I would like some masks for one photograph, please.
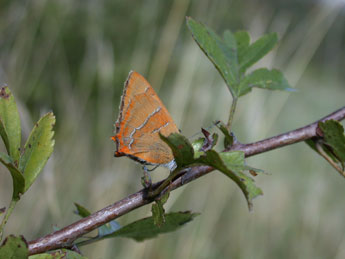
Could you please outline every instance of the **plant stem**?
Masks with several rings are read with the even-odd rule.
[[[231,131],[231,127],[233,119],[237,104],[237,99],[238,101],[237,97],[234,97],[232,103],[230,110],[229,117],[227,124],[227,128],[230,133]]]
[[[339,172],[341,176],[345,177],[345,171],[341,170],[343,169],[339,167],[337,163],[334,162],[332,158],[328,156],[328,155],[323,149],[320,143],[316,143],[316,148],[318,152],[322,157],[326,159],[326,160],[333,168]]]
[[[5,215],[4,216],[0,226],[0,242],[2,239],[3,235],[3,231],[6,224],[16,204],[18,200],[14,199],[12,199],[10,204],[7,210]]]

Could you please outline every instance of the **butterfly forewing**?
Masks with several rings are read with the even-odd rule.
[[[151,86],[141,75],[136,72],[131,72],[125,84],[125,87],[121,102],[119,118],[116,124],[116,133],[115,140],[117,143],[117,150],[115,153],[116,157],[125,155],[147,164],[168,164],[174,159],[171,150],[167,144],[160,139],[159,132],[166,136],[179,131],[167,110]]]

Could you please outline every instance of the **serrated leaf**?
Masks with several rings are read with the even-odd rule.
[[[267,53],[271,51],[278,41],[278,37],[276,33],[272,33],[265,35],[260,38],[252,44],[248,46],[244,53],[241,55],[241,59],[239,61],[240,73],[244,73],[246,70],[248,68],[254,64],[267,54]]]
[[[27,243],[23,236],[15,237],[17,236],[11,235],[7,237],[6,237],[1,246],[0,247],[0,258],[7,259],[23,259],[28,258],[28,254],[29,254]]]
[[[21,128],[20,119],[16,103],[13,96],[8,87],[1,87],[0,90],[0,134],[5,144],[8,154],[12,157],[14,161],[18,161],[20,154],[21,132]]]
[[[179,168],[192,164],[194,161],[194,151],[192,146],[186,137],[180,134],[176,133],[173,133],[166,137],[160,134],[161,139],[166,143],[168,144],[172,151],[177,165]]]
[[[165,211],[163,207],[163,204],[158,200],[152,204],[152,206],[151,210],[154,223],[155,226],[160,227],[165,223]]]
[[[29,256],[29,259],[88,259],[76,252],[66,249],[60,249],[62,250],[57,250],[50,253],[39,254],[35,255]]]
[[[16,200],[20,200],[20,195],[24,193],[25,191],[25,181],[24,177],[20,171],[15,167],[14,162],[11,157],[5,154],[0,152],[0,162],[5,165],[10,172],[12,177],[13,186],[13,190],[12,199]]]
[[[206,154],[197,160],[201,163],[211,166],[220,171],[233,180],[241,189],[245,196],[250,210],[252,209],[252,200],[256,197],[263,194],[261,189],[255,186],[254,180],[250,177],[244,174],[242,170],[246,170],[246,166],[244,163],[244,152],[240,151],[224,152],[218,153],[214,150],[210,150],[205,153]]]
[[[187,25],[191,32],[194,39],[202,50],[215,66],[225,81],[229,89],[234,97],[238,96],[237,95],[234,87],[238,85],[239,79],[239,67],[238,65],[236,43],[235,39],[230,31],[227,31],[224,36],[225,36],[226,43],[212,30],[206,26],[202,24],[197,22],[191,18],[187,16]]]
[[[195,217],[199,215],[198,213],[184,212],[176,212],[165,214],[165,223],[161,227],[157,227],[154,223],[153,217],[144,218],[123,227],[114,233],[105,238],[116,237],[122,237],[131,238],[137,241],[144,241],[142,240],[153,238],[160,234],[171,232],[175,231],[181,227],[185,224],[191,221]]]
[[[323,134],[324,141],[327,146],[331,148],[334,154],[340,161],[344,163],[345,161],[345,140],[344,129],[342,125],[337,121],[333,120],[328,120],[324,122],[319,122],[318,127],[322,130]]]
[[[256,70],[255,70],[244,78],[241,82],[239,87],[240,91],[240,95],[243,95],[249,92],[254,87],[262,88],[263,89],[276,90],[295,91],[295,89],[291,88],[284,76],[280,71],[275,69],[269,70],[265,68],[261,68]]]
[[[30,187],[37,177],[43,168],[51,154],[53,150],[54,144],[53,134],[54,135],[53,127],[55,123],[55,116],[50,112],[45,115],[37,122],[32,131],[24,147],[24,151],[20,159],[19,166],[19,170],[24,173],[25,183],[25,192]]]

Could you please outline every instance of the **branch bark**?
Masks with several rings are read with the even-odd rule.
[[[94,213],[89,216],[59,230],[38,239],[28,242],[30,255],[40,253],[51,250],[66,247],[71,247],[71,244],[78,238],[102,225],[123,215],[139,207],[143,206],[152,202],[152,199],[146,199],[146,194],[145,190],[141,190]],[[236,144],[226,151],[235,150],[239,150],[244,152],[246,157],[255,155],[288,145],[307,140],[308,139],[317,136],[317,128],[318,122],[333,119],[339,121],[345,119],[345,106],[340,109],[309,125],[286,133],[253,143],[247,144]],[[188,173],[181,176],[173,181],[169,188],[173,190],[202,176],[214,170],[211,166],[197,166],[191,168]],[[156,183],[153,188],[157,187],[161,183]]]

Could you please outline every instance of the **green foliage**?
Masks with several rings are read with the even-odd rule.
[[[256,197],[263,194],[261,189],[255,186],[254,181],[251,177],[244,174],[243,171],[248,169],[244,163],[244,154],[242,151],[224,152],[218,153],[214,150],[210,150],[205,153],[206,154],[198,159],[199,162],[204,164],[209,165],[220,171],[233,180],[241,189],[245,196],[250,210],[252,209],[252,200]]]
[[[165,223],[165,212],[162,202],[158,200],[153,203],[151,208],[152,214],[153,219],[154,223],[155,226],[160,227]]]
[[[25,193],[38,176],[53,150],[54,142],[52,138],[54,134],[52,130],[55,122],[55,118],[53,114],[49,113],[40,119],[33,129],[27,142],[24,147],[23,155],[20,155],[21,129],[20,120],[17,107],[13,96],[7,87],[2,87],[0,90],[0,134],[6,147],[8,155],[0,152],[0,161],[11,173],[13,184],[13,189],[12,200],[0,225],[0,241],[2,237],[3,230],[17,202],[20,199],[21,195]]]
[[[239,84],[239,68],[237,58],[237,53],[236,44],[234,44],[234,39],[231,33],[226,33],[226,43],[211,29],[197,22],[191,18],[187,16],[187,25],[191,32],[194,39],[202,50],[207,56],[215,66],[220,73],[227,84],[233,96],[237,96],[236,90],[232,87]]]
[[[305,143],[311,148],[315,151],[320,154],[320,151],[317,146],[318,145],[332,161],[337,162],[341,164],[344,170],[345,158],[345,139],[343,126],[337,121],[333,120],[329,120],[327,121],[318,123],[318,126],[321,131],[321,137],[316,137],[306,140]]]
[[[204,154],[203,150],[202,152],[201,150],[204,143],[204,138],[199,138],[194,141],[193,141],[191,145],[192,145],[194,154],[194,159],[196,159],[200,157],[200,156]]]
[[[240,151],[224,152],[219,153],[214,150],[207,150],[206,152],[202,151],[204,145],[205,139],[202,138],[197,140],[191,145],[185,137],[179,134],[171,134],[170,136],[164,139],[172,149],[184,150],[181,152],[174,152],[176,161],[181,161],[185,155],[188,157],[189,164],[184,164],[184,166],[195,164],[202,164],[211,166],[220,171],[233,180],[240,188],[246,197],[249,209],[252,209],[252,200],[256,197],[262,194],[262,190],[254,185],[254,181],[251,177],[244,174],[243,171],[248,170],[261,171],[245,165],[245,161],[244,152]],[[189,158],[193,157],[193,159]]]
[[[234,137],[231,135],[226,127],[223,122],[219,121],[216,125],[221,131],[224,135],[224,148],[228,148],[229,147],[233,144],[234,140]]]
[[[193,163],[194,157],[194,153],[193,148],[189,143],[188,139],[182,135],[177,133],[173,133],[166,137],[160,134],[161,139],[168,144],[172,151],[178,168],[180,168],[190,164]]]
[[[318,128],[317,132],[319,136],[306,140],[305,143],[329,162],[333,168],[337,170],[341,175],[345,177],[345,140],[344,129],[342,125],[338,121],[332,120],[326,120],[328,121],[318,123]]]
[[[66,249],[60,249],[62,250],[57,250],[50,253],[39,254],[35,255],[29,256],[29,259],[87,259],[87,258],[76,252]]]
[[[148,239],[153,238],[160,234],[171,232],[175,231],[181,227],[185,224],[191,221],[195,217],[200,214],[188,212],[175,212],[171,213],[165,214],[165,223],[159,227],[155,225],[153,217],[144,218],[127,225],[123,227],[114,233],[105,237],[105,238],[116,237],[124,237],[131,238],[137,241],[142,241]]]
[[[35,125],[25,145],[23,154],[20,158],[19,163],[19,170],[24,173],[25,183],[25,192],[30,187],[37,177],[43,168],[51,154],[53,150],[54,144],[53,134],[54,135],[53,127],[55,123],[55,116],[50,112],[43,116]]]
[[[249,92],[254,87],[256,87],[264,89],[275,90],[279,90],[294,91],[294,89],[290,88],[288,82],[280,71],[275,69],[271,70],[269,70],[265,68],[261,68],[256,70],[245,76],[241,82],[239,87],[241,90],[241,95],[243,95]]]
[[[17,165],[20,154],[21,130],[20,120],[18,110],[13,96],[8,87],[2,87],[0,90],[0,134],[3,140],[7,150],[8,154],[12,157],[15,164]]]
[[[206,26],[188,17],[187,22],[188,27],[192,33],[194,39],[202,50],[215,66],[220,73],[227,85],[233,97],[237,98],[249,92],[253,86],[273,90],[291,90],[287,82],[282,73],[277,70],[258,69],[245,77],[246,70],[267,54],[276,45],[278,38],[276,33],[266,34],[250,45],[250,37],[247,32],[241,31],[234,34],[229,31],[225,31],[222,39],[212,30]]]
[[[23,236],[18,237],[11,235],[7,237],[6,237],[0,247],[0,258],[7,259],[24,259],[28,258],[28,247],[26,242]]]
[[[92,213],[91,212],[81,205],[75,202],[74,205],[75,205],[77,210],[74,212],[78,215],[83,218],[88,216]]]
[[[242,37],[244,36],[236,37],[236,41],[242,46],[241,55],[238,55],[238,60],[240,68],[240,73],[245,73],[246,69],[252,66],[274,48],[278,41],[278,37],[276,33],[272,33],[265,35],[260,38],[251,45],[248,44],[250,40],[250,36]]]
[[[328,120],[324,122],[319,122],[318,126],[322,131],[325,145],[330,148],[335,157],[341,162],[344,163],[345,161],[345,140],[344,129],[342,125],[337,121],[333,120]]]
[[[23,175],[14,164],[14,163],[11,157],[5,154],[0,152],[0,162],[6,166],[10,172],[12,177],[13,185],[13,190],[12,199],[14,200],[18,200],[20,199],[20,195],[24,193],[25,191],[25,180]]]
[[[163,206],[167,201],[170,195],[170,193],[171,192],[167,191],[159,198],[157,198],[152,206],[151,210],[152,212],[152,216],[154,220],[154,224],[159,227],[161,227],[165,222],[165,211]]]

